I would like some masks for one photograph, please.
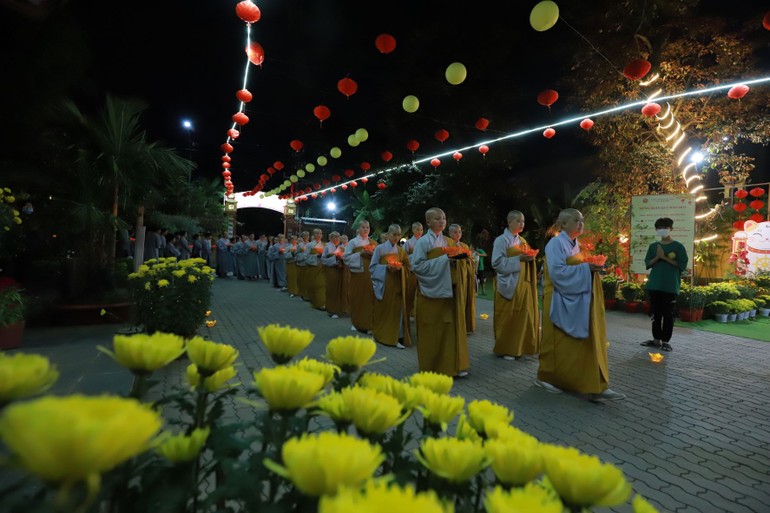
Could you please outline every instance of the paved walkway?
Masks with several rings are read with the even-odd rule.
[[[652,364],[639,342],[648,338],[649,321],[644,315],[608,312],[610,387],[629,396],[625,401],[598,405],[567,394],[553,395],[533,385],[537,367],[536,359],[507,361],[493,357],[492,302],[480,298],[476,312],[491,314],[488,320],[477,319],[477,332],[470,337],[471,378],[457,381],[452,392],[470,399],[484,398],[496,401],[515,411],[514,424],[543,441],[571,445],[621,467],[637,491],[663,511],[682,513],[766,513],[770,511],[770,343],[676,327],[673,348],[662,363]],[[312,330],[317,336],[305,353],[319,358],[330,338],[351,334],[349,318],[334,320],[297,299],[269,288],[266,282],[248,282],[218,279],[215,284],[212,319],[219,321],[214,328],[201,327],[201,335],[236,346],[241,354],[240,380],[250,384],[252,370],[272,365],[257,336],[256,326],[275,322]],[[97,344],[109,346],[117,325],[97,326],[57,328],[30,328],[25,335],[25,351],[48,355],[59,367],[62,376],[53,393],[127,393],[131,377],[111,360],[94,349]],[[400,350],[379,345],[377,356],[388,358],[371,369],[400,378],[417,371],[416,349]],[[176,362],[160,376],[162,389],[181,383],[186,362]],[[625,506],[614,511],[627,512],[631,509]]]

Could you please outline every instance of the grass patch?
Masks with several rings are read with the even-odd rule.
[[[755,317],[754,320],[750,320],[722,323],[710,319],[696,322],[683,322],[679,320],[674,321],[676,326],[711,332],[770,342],[770,317]]]

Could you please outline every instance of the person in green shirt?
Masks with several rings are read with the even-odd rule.
[[[655,223],[656,234],[661,238],[660,242],[655,242],[649,246],[645,259],[646,267],[650,272],[646,287],[650,297],[650,311],[652,322],[652,335],[653,339],[643,342],[642,346],[658,348],[664,351],[672,351],[670,341],[673,331],[676,297],[679,293],[681,280],[681,273],[687,268],[688,258],[687,252],[682,244],[671,237],[671,232],[673,228],[673,220],[669,218],[658,218]]]

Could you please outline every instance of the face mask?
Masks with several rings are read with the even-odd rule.
[[[657,229],[656,232],[657,235],[663,238],[668,237],[670,234],[671,230],[666,228],[662,228],[664,229]]]

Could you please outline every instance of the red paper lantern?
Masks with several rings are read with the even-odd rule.
[[[231,162],[231,157],[227,155],[223,155],[221,158],[222,161],[225,162]]]
[[[314,193],[311,195],[313,199],[317,199],[318,195],[317,193]]]
[[[728,91],[727,96],[732,99],[739,99],[744,97],[748,93],[750,89],[748,86],[741,84],[742,85],[737,85],[733,87]]]
[[[767,30],[770,30],[770,12],[767,12],[763,18],[762,23],[763,27]]]
[[[583,130],[588,131],[594,126],[594,122],[589,118],[585,118],[587,119],[582,120],[579,125]]]
[[[233,128],[232,128],[227,131],[227,135],[232,139],[236,139],[239,137],[240,133],[239,131]]]
[[[341,188],[343,191],[348,189],[348,185],[344,184],[341,187]]]
[[[392,153],[388,151],[385,151],[381,153],[381,159],[386,162],[388,162],[393,158],[393,154]]]
[[[222,162],[221,166],[223,167],[221,168],[227,169],[231,167],[231,163],[227,162]]]
[[[361,162],[360,167],[362,170],[367,171],[371,169],[371,166],[369,162],[365,161],[363,162]]]
[[[444,129],[439,129],[434,135],[434,136],[438,141],[442,143],[446,141],[449,137],[449,135],[450,135],[448,131]]]
[[[315,183],[314,182],[313,187],[315,190],[320,190],[321,186],[319,183]]]
[[[651,69],[652,66],[651,63],[646,60],[640,59],[631,61],[623,70],[623,75],[630,80],[634,81],[639,80],[645,76]]]
[[[354,188],[358,186],[358,183],[356,181],[352,181],[350,184],[350,186]]]
[[[749,203],[750,207],[755,210],[760,210],[765,204],[763,201],[756,199]]]
[[[547,89],[540,92],[537,96],[537,102],[542,105],[550,108],[551,105],[556,102],[559,96],[558,91]]]
[[[547,128],[543,133],[543,136],[547,138],[548,139],[552,138],[556,133],[555,129],[551,128]]]
[[[318,118],[322,127],[322,122],[329,118],[331,113],[329,108],[323,105],[318,105],[313,110],[314,115]]]
[[[735,191],[734,196],[739,199],[742,199],[747,197],[749,192],[744,189],[739,189]]]
[[[331,188],[329,192],[333,193],[332,194],[336,193],[336,188]]]
[[[457,161],[459,163],[463,156],[460,152],[455,152],[453,155],[453,159]]]
[[[759,187],[755,187],[750,190],[749,193],[751,196],[757,198],[765,194],[765,190],[763,188]]]
[[[652,102],[654,103],[649,103],[644,106],[641,111],[645,116],[651,117],[657,115],[661,111],[661,107],[659,104]]]
[[[384,33],[377,36],[375,40],[375,46],[381,53],[386,54],[390,53],[395,50],[396,46],[396,40],[393,36],[389,34]]]
[[[489,124],[489,120],[485,118],[481,117],[475,122],[475,126],[478,130],[482,131],[486,130]]]
[[[244,103],[249,103],[253,98],[253,96],[251,92],[246,89],[242,89],[236,92],[236,98],[240,101]]]
[[[737,212],[741,212],[745,211],[746,207],[746,204],[742,202],[738,202],[733,205],[733,209]]]
[[[339,175],[335,174],[331,176],[332,180],[332,181],[336,183],[340,181],[341,177]]]
[[[237,124],[242,126],[246,125],[249,121],[249,119],[247,115],[246,115],[242,112],[238,112],[232,116],[232,120]]]
[[[271,166],[267,168],[267,171],[269,175],[273,175],[276,171],[276,169]]]
[[[274,162],[273,166],[275,169],[280,171],[281,170],[284,168],[284,164],[280,161],[275,161],[277,162]]]
[[[413,140],[409,140],[406,144],[407,149],[409,149],[413,154],[419,148],[420,144],[417,140],[411,139]]]
[[[354,173],[353,169],[347,169],[344,171],[344,175],[348,178],[352,178],[354,174]]]
[[[301,142],[303,141],[297,140],[295,139],[290,142],[290,146],[295,152],[299,152],[303,147],[305,145]]]
[[[368,178],[366,177],[362,177],[361,180],[364,183],[368,183]]]
[[[261,14],[260,9],[253,2],[249,0],[245,0],[240,2],[236,5],[236,15],[246,23],[255,23],[260,20]]]
[[[232,152],[234,148],[233,147],[233,146],[228,143],[225,143],[220,146],[220,147],[223,152],[228,153]]]
[[[322,179],[322,183],[324,187],[328,187],[329,186],[331,182],[327,179]]]
[[[352,95],[356,93],[358,86],[356,82],[350,78],[346,77],[338,81],[337,87],[340,92],[349,98]]]
[[[764,221],[765,219],[763,215],[759,213],[754,213],[748,218],[756,223],[760,223]]]
[[[487,155],[485,154],[489,151],[489,147],[486,145],[481,145],[479,148],[479,152],[483,155]]]
[[[435,158],[431,160],[430,163],[434,168],[438,168],[441,164],[441,161],[437,158]]]
[[[265,57],[263,48],[259,43],[251,41],[246,49],[246,53],[250,62],[253,64],[261,67]]]
[[[387,186],[385,182],[380,181],[377,185],[378,189],[383,190],[384,190]]]
[[[305,193],[311,193],[313,189],[311,189],[313,188],[309,186],[305,188]]]
[[[260,175],[260,181],[265,182],[268,180],[269,180],[269,176],[267,174],[264,174]]]
[[[220,174],[226,179],[231,177],[231,171],[227,170],[225,170]]]

